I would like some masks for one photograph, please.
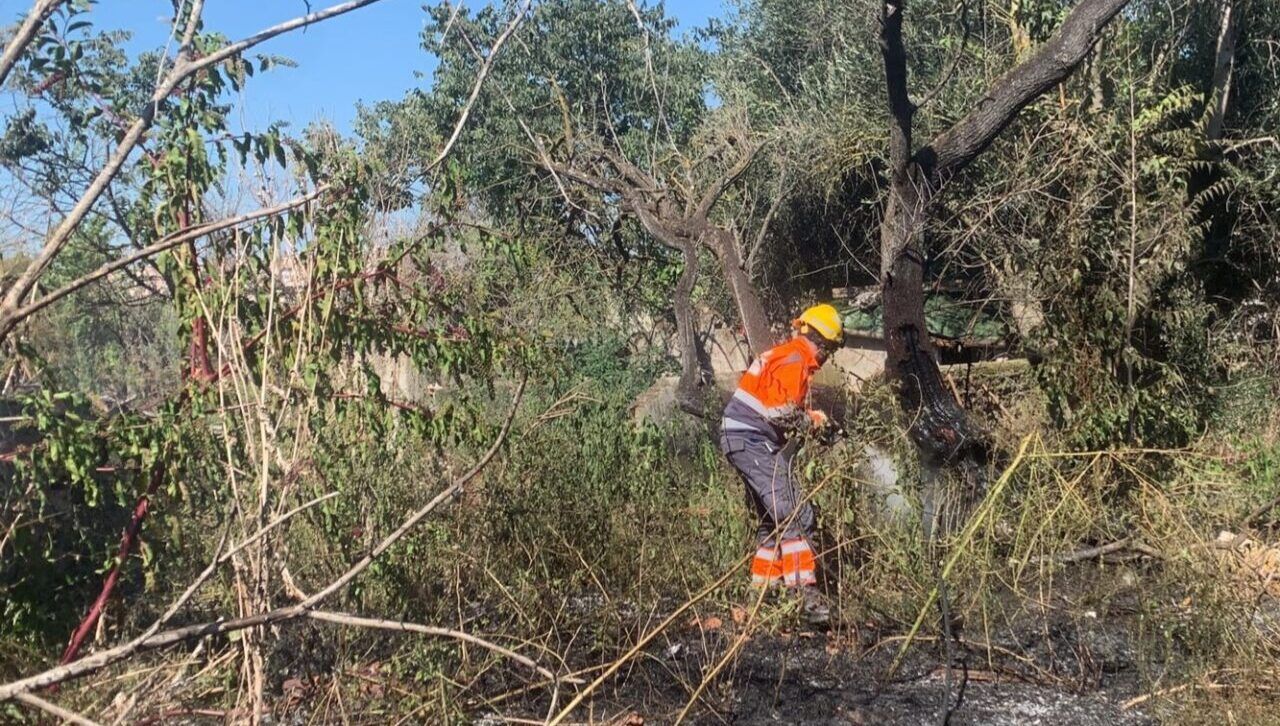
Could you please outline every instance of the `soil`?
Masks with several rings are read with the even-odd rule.
[[[799,630],[751,633],[685,716],[685,723],[754,726],[785,724],[916,726],[941,723],[942,701],[948,690],[943,666],[948,656],[937,642],[927,638],[913,646],[892,677],[884,682],[902,639],[868,632],[807,632]],[[1158,722],[1139,705],[1125,709],[1124,702],[1144,692],[1122,622],[1102,623],[1091,617],[1076,621],[1065,618],[1012,631],[991,649],[963,642],[952,647],[951,713],[948,724],[994,726],[1141,726]],[[720,665],[742,634],[728,614],[691,622],[654,641],[615,681],[603,687],[590,708],[595,723],[638,725],[674,723],[705,674]],[[550,703],[539,703],[522,716],[533,719],[544,718]]]

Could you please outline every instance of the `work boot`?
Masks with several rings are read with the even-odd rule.
[[[806,624],[817,627],[828,625],[830,618],[830,610],[825,598],[816,585],[809,585],[799,588],[800,608],[801,614]]]

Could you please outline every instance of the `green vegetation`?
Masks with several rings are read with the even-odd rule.
[[[1172,4],[1130,0],[1071,74],[1028,102],[936,196],[920,220],[920,314],[935,337],[1014,360],[942,366],[941,381],[984,437],[980,476],[922,458],[899,368],[822,392],[848,434],[833,446],[797,440],[796,473],[819,510],[822,587],[837,614],[830,634],[803,638],[795,603],[749,589],[744,567],[756,524],[717,446],[718,395],[759,324],[776,337],[801,305],[882,284],[882,228],[894,169],[880,1],[735,2],[724,19],[682,35],[661,4],[584,0],[404,9],[439,64],[422,88],[362,108],[349,136],[322,124],[234,131],[235,104],[261,74],[290,61],[243,48],[198,20],[201,2],[176,2],[173,47],[129,55],[127,29],[100,28],[92,1],[37,2],[33,35],[6,34],[17,63],[0,71],[6,100],[0,169],[14,197],[0,262],[0,675],[6,684],[72,661],[59,690],[19,689],[102,721],[220,718],[229,722],[498,723],[500,719],[747,723],[756,711],[789,723],[836,716],[802,674],[836,678],[832,699],[875,720],[879,685],[915,705],[902,724],[934,720],[945,674],[967,670],[991,699],[1052,693],[1060,708],[1089,700],[1093,722],[1062,709],[1048,723],[1271,723],[1280,679],[1280,423],[1280,147],[1272,136],[1280,124],[1280,5],[1253,0]],[[1075,9],[1108,0],[949,3],[921,0],[902,6],[917,156],[1044,46]],[[849,329],[893,341],[890,293],[843,308]],[[936,480],[955,525],[925,540],[920,511]],[[0,688],[0,719],[34,723],[40,707]]]

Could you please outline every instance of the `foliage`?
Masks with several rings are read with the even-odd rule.
[[[636,425],[631,407],[675,368],[672,295],[684,260],[645,231],[617,196],[558,178],[548,160],[622,174],[599,159],[614,153],[682,200],[724,175],[743,144],[761,149],[713,206],[710,222],[732,232],[748,278],[778,314],[842,288],[877,284],[887,141],[876,2],[743,0],[725,18],[684,36],[661,4],[547,0],[533,4],[468,108],[484,52],[509,25],[511,7],[426,6],[422,48],[439,61],[424,87],[361,109],[352,135],[328,127],[239,129],[232,121],[237,98],[283,58],[235,56],[189,79],[157,104],[145,140],[41,279],[40,296],[167,237],[241,212],[245,189],[314,195],[313,202],[200,237],[117,271],[38,312],[1,349],[0,668],[16,676],[60,645],[113,566],[123,573],[102,633],[113,643],[145,629],[227,546],[247,542],[179,613],[184,623],[260,613],[321,589],[478,459],[503,424],[517,380],[530,381],[507,445],[471,487],[404,538],[328,605],[487,635],[563,673],[620,657],[659,619],[721,577],[750,551],[751,517],[704,421]],[[902,637],[923,614],[927,630],[941,626],[929,608],[938,552],[953,558],[954,612],[990,633],[1089,628],[1085,611],[1115,616],[1144,683],[1273,658],[1275,643],[1246,626],[1261,617],[1259,584],[1201,543],[1244,524],[1274,540],[1278,471],[1276,384],[1280,283],[1275,212],[1280,199],[1275,3],[1248,2],[1223,139],[1207,138],[1220,16],[1216,4],[1133,1],[1078,73],[1036,102],[940,198],[926,232],[930,321],[942,335],[1005,339],[1030,363],[964,371],[965,400],[993,431],[993,482],[972,525],[931,553],[919,538],[920,480],[891,387],[872,382],[842,404],[849,439],[831,449],[799,441],[796,469],[821,510],[824,584],[844,622]],[[147,102],[169,50],[127,53],[127,32],[97,29],[92,3],[67,2],[52,16],[13,73],[0,147],[0,172],[14,189],[13,229],[43,229],[78,199]],[[208,640],[191,679],[110,674],[159,702],[232,709],[254,692],[286,704],[291,680],[344,677],[377,657],[422,721],[464,721],[526,674],[469,646],[295,626],[243,630],[234,641]],[[1069,5],[1054,0],[966,3],[912,1],[906,38],[920,143],[981,103],[988,85],[1052,34]],[[724,279],[704,273],[693,292],[703,336],[737,317]],[[1101,569],[1054,562],[1065,552],[1124,539],[1149,549]],[[1099,670],[1086,651],[1049,663],[1061,687],[1094,688]],[[738,577],[697,606],[717,611],[759,601]],[[137,549],[116,563],[121,532],[143,500],[150,508]],[[29,234],[0,263],[4,285],[31,262]],[[794,612],[769,604],[745,630],[792,627]],[[205,57],[231,40],[200,25],[191,47]],[[533,686],[511,698],[542,717],[553,697]],[[871,483],[868,455],[898,466],[897,481]],[[706,631],[702,648],[718,657],[730,640]],[[876,312],[847,316],[867,333],[882,325]],[[69,695],[102,710],[94,683]],[[437,166],[464,108],[467,122]]]

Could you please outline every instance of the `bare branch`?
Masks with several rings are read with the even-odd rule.
[[[694,215],[694,219],[705,221],[712,208],[726,190],[734,184],[749,168],[764,144],[753,144],[745,150],[732,168],[723,176],[718,179],[709,187],[699,204]]]
[[[1221,12],[1220,28],[1216,45],[1215,64],[1209,101],[1209,118],[1206,127],[1206,137],[1210,142],[1222,139],[1225,119],[1229,104],[1232,78],[1235,62],[1236,49],[1239,33],[1241,12],[1233,0],[1223,0]]]
[[[109,262],[54,291],[16,310],[11,316],[15,324],[62,298],[115,272],[142,260],[177,246],[220,231],[268,218],[302,207],[318,198],[328,189],[328,185],[322,185],[312,192],[271,207],[215,222],[208,223],[167,236],[122,258]]]
[[[34,4],[6,47],[0,59],[0,85],[4,84],[18,59],[34,39],[39,30],[58,6],[66,2],[66,0],[38,0]]]
[[[182,81],[204,69],[222,62],[272,38],[310,24],[338,16],[381,0],[352,0],[282,23],[193,61],[180,56],[176,64],[156,88],[134,122],[127,130],[103,167],[77,202],[47,238],[40,252],[26,267],[5,293],[0,305],[0,341],[7,337],[16,325],[14,313],[34,288],[36,282],[63,248],[99,198],[118,174],[153,122],[159,106]]]
[[[61,720],[81,726],[99,726],[98,722],[89,719],[29,693],[22,693],[14,698],[27,705],[45,712]]]
[[[489,74],[501,48],[523,21],[531,6],[532,0],[524,0],[511,21],[498,37],[481,63],[468,98],[450,136],[441,150],[424,171],[430,171],[440,164],[449,154],[464,128],[482,88],[484,82]]]
[[[476,477],[493,459],[506,441],[523,396],[528,377],[522,379],[514,394],[511,408],[494,442],[476,464],[447,488],[410,516],[393,532],[330,584],[301,603],[249,616],[192,625],[161,632],[92,654],[74,662],[49,669],[40,673],[0,686],[0,703],[14,699],[25,693],[88,674],[131,657],[139,652],[161,648],[191,639],[238,631],[263,625],[291,620],[307,615],[312,608],[347,585],[440,505],[457,497],[468,483]]]
[[[401,621],[362,617],[341,613],[326,611],[311,611],[306,614],[308,618],[321,621],[366,628],[415,633],[458,640],[484,648],[521,664],[550,680],[557,680],[556,674],[539,665],[533,660],[504,647],[465,632],[441,627],[429,626]]]

